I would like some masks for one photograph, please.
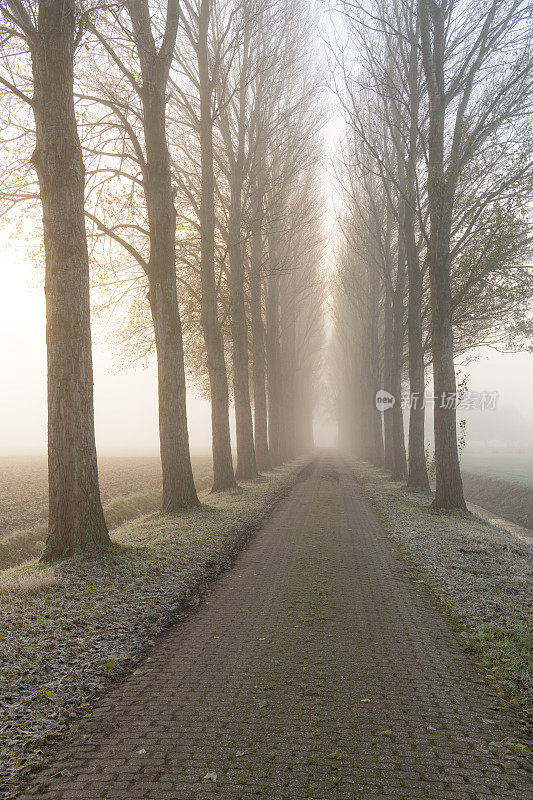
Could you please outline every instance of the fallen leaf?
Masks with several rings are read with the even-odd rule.
[[[207,780],[216,781],[218,776],[216,772],[209,772],[204,776],[204,780]]]

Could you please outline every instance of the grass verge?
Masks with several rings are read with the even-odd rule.
[[[531,622],[533,618],[533,547],[469,514],[437,514],[430,509],[431,496],[424,492],[417,492],[391,480],[384,472],[364,464],[357,464],[356,474],[367,497],[378,511],[389,534],[409,560],[421,570],[422,579],[453,614],[459,625],[459,632],[464,644],[476,652],[483,671],[499,693],[520,715],[525,726],[531,730],[533,724],[533,639]]]
[[[0,798],[14,797],[16,786],[27,772],[43,764],[54,741],[76,726],[76,719],[87,712],[94,697],[138,661],[145,647],[152,645],[158,633],[181,616],[186,603],[198,603],[195,593],[231,563],[236,552],[241,548],[305,471],[303,464],[294,462],[232,492],[210,495],[201,493],[202,508],[172,517],[154,514],[116,528],[112,537],[116,545],[112,552],[97,558],[76,557],[47,569],[30,563],[5,571],[0,582],[0,687],[2,711],[0,726]]]
[[[0,539],[0,571],[22,564],[27,561],[40,558],[43,551],[47,533],[47,524],[41,524],[28,529],[17,530],[7,534]],[[161,491],[153,490],[148,492],[132,494],[115,498],[104,504],[104,513],[109,530],[111,531],[127,522],[157,511],[161,506]],[[210,476],[203,476],[199,478],[195,476],[195,482],[198,490],[206,489],[210,482]]]

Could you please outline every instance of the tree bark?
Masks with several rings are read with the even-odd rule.
[[[283,300],[280,304],[281,332],[281,372],[283,388],[279,395],[281,402],[281,457],[283,462],[290,460],[297,455],[296,444],[296,395],[298,382],[295,337],[295,322],[291,319],[288,307],[289,298],[288,285],[281,293]],[[283,283],[287,284],[287,275],[283,275]]]
[[[431,240],[435,245],[431,254],[429,267],[432,304],[432,346],[434,389],[435,394],[434,421],[436,478],[436,491],[433,507],[444,509],[466,509],[458,454],[455,397],[457,392],[453,350],[452,303],[448,258],[449,254],[449,239],[448,243],[448,255],[442,252],[442,246],[437,245],[438,233],[432,226]],[[452,405],[448,406],[451,398]]]
[[[384,387],[388,392],[392,394],[392,361],[393,339],[394,335],[392,305],[387,295],[385,299],[384,320]],[[393,415],[390,409],[383,412],[384,446],[384,467],[388,472],[392,474],[394,470],[394,448]]]
[[[404,355],[405,309],[404,305],[406,269],[404,234],[403,224],[404,220],[404,200],[400,197],[399,202],[398,254],[398,262],[393,300],[393,330],[391,368],[391,392],[397,400],[391,411],[392,420],[393,458],[392,478],[397,481],[404,481],[407,477],[407,466],[402,409],[401,404],[403,360]]]
[[[263,213],[263,194],[260,187],[258,177],[254,176],[252,180],[252,205],[253,213],[250,255],[250,293],[251,315],[252,351],[252,371],[254,406],[254,420],[255,450],[258,469],[264,471],[269,470],[271,466],[268,445],[267,403],[266,390],[265,339],[262,305]]]
[[[423,278],[414,244],[414,235],[413,242],[409,245],[408,266],[409,289],[408,306],[408,361],[411,402],[409,417],[409,431],[408,486],[429,490],[429,481],[427,470],[425,452],[425,405],[424,401],[425,385],[425,378],[422,321],[421,317],[423,289]]]
[[[237,479],[253,479],[257,474],[249,385],[248,358],[248,338],[244,284],[244,266],[241,241],[241,193],[240,182],[233,176],[231,188],[231,197],[229,215],[229,282],[231,313],[231,322],[234,396],[236,427],[237,453],[237,466],[236,475]]]
[[[213,481],[212,492],[230,489],[236,486],[232,460],[229,415],[229,392],[223,340],[218,319],[217,293],[215,275],[215,191],[213,137],[213,112],[212,107],[213,87],[209,71],[209,57],[208,38],[211,0],[201,0],[199,19],[198,56],[200,102],[201,194],[199,215],[201,236],[201,321],[207,357],[207,366],[210,385],[213,465]]]
[[[181,340],[181,326],[178,308],[175,273],[174,268],[150,282],[149,298],[154,328],[157,357],[158,373],[159,425],[163,486],[162,510],[166,513],[173,513],[198,504],[190,461],[187,425],[182,423],[186,418],[186,394],[183,353],[177,345]]]
[[[409,415],[408,472],[407,485],[414,488],[420,488],[426,490],[430,488],[425,455],[425,377],[422,314],[424,271],[420,266],[415,231],[416,187],[416,166],[419,129],[419,23],[417,19],[410,44],[408,78],[410,116],[409,125],[409,142],[406,162],[405,181],[406,201],[404,215],[404,229],[408,282],[408,366],[411,401]]]
[[[50,561],[71,555],[78,551],[108,548],[110,542],[100,499],[94,429],[93,378],[90,321],[89,265],[84,215],[84,167],[75,116],[73,94],[73,59],[76,21],[74,3],[63,0],[39,1],[37,31],[30,44],[34,89],[33,107],[36,127],[36,145],[32,160],[38,176],[43,213],[45,272],[48,403],[48,447],[49,515],[48,534],[43,560]]]
[[[140,92],[143,109],[143,122],[146,156],[143,172],[143,186],[147,209],[150,249],[147,273],[149,284],[149,298],[155,333],[158,372],[160,445],[163,481],[163,512],[170,513],[198,505],[191,464],[187,424],[186,393],[182,332],[177,295],[175,253],[176,218],[171,181],[171,166],[166,133],[166,88],[177,32],[179,9],[176,0],[169,0],[164,38],[158,52],[152,34],[150,13],[147,0],[128,0],[127,6],[131,18],[142,77]]]
[[[255,448],[258,470],[267,471],[271,466],[268,445],[268,424],[267,409],[264,328],[262,313],[262,283],[260,267],[254,256],[254,250],[259,251],[260,234],[252,234],[252,261],[250,278],[251,304],[251,321],[252,341],[254,417]],[[259,239],[259,243],[255,240]]]
[[[359,343],[360,353],[359,376],[359,412],[358,416],[359,440],[359,451],[362,459],[370,463],[374,463],[374,434],[372,418],[377,411],[375,407],[375,394],[372,398],[372,391],[373,383],[371,374],[370,345],[367,331],[361,331],[361,339]]]
[[[430,235],[428,253],[428,262],[432,319],[432,347],[435,402],[434,420],[436,477],[435,509],[466,509],[458,456],[455,404],[449,406],[456,396],[456,382],[454,360],[451,283],[450,278],[450,242],[455,186],[446,180],[444,164],[444,148],[446,105],[444,87],[445,25],[442,10],[434,4],[432,10],[433,41],[431,41],[429,10],[426,0],[419,1],[423,63],[430,98],[429,115],[428,160],[428,198],[430,217]]]
[[[377,467],[382,467],[385,457],[383,442],[383,421],[380,414],[376,408],[376,394],[380,386],[381,379],[380,372],[379,341],[379,316],[380,312],[379,301],[379,290],[380,286],[378,274],[373,270],[370,277],[371,285],[371,311],[369,328],[370,334],[370,353],[371,395],[369,400],[372,411],[372,417],[371,422],[373,443],[372,456],[372,463]]]
[[[369,355],[370,361],[369,370],[370,388],[368,401],[371,411],[370,426],[372,434],[372,449],[370,453],[370,460],[375,466],[382,467],[384,462],[383,426],[381,414],[377,411],[375,403],[376,394],[380,386],[379,327],[380,304],[379,302],[380,284],[377,272],[372,270],[370,276],[370,317],[368,329],[369,333]]]
[[[266,279],[267,286],[266,297],[266,343],[267,365],[268,417],[268,440],[271,465],[277,466],[283,463],[282,423],[281,414],[281,375],[279,329],[279,278],[276,268],[276,258],[275,233],[271,233],[268,238],[269,256],[268,269]]]
[[[242,57],[240,72],[235,125],[231,124],[228,113],[220,113],[221,132],[225,142],[229,165],[230,201],[228,211],[228,253],[229,269],[228,282],[230,306],[230,325],[232,345],[233,388],[236,428],[237,464],[236,479],[252,479],[258,476],[254,442],[249,380],[249,361],[247,320],[245,298],[245,274],[243,244],[241,240],[243,217],[243,188],[247,165],[246,145],[247,141],[247,85],[249,74],[250,38],[251,34],[247,8],[246,15],[243,32]],[[228,104],[228,98],[224,97],[223,102]]]

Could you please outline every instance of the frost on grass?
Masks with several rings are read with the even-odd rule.
[[[5,574],[0,575],[0,595],[4,596],[9,595],[33,595],[48,589],[58,583],[58,578],[55,572],[52,568],[44,568],[40,569],[33,565],[31,565],[23,569],[7,571]]]
[[[230,562],[236,549],[258,527],[277,501],[298,478],[299,464],[292,464],[231,492],[210,495],[202,493],[202,508],[171,517],[155,514],[127,523],[113,532],[116,549],[98,558],[76,558],[57,564],[52,572],[31,564],[4,572],[6,590],[0,594],[0,690],[2,713],[0,720],[0,787],[0,797],[6,797],[20,774],[41,762],[47,752],[43,744],[66,729],[81,714],[86,713],[90,698],[128,666],[138,660],[144,648],[153,643],[157,634],[174,619],[182,602]]]
[[[531,702],[533,698],[533,666],[531,621],[533,617],[533,546],[497,529],[472,515],[436,514],[429,509],[431,498],[427,493],[413,491],[392,481],[382,472],[366,465],[357,465],[357,474],[363,481],[365,493],[384,516],[388,531],[407,556],[423,568],[430,586],[462,622],[462,637],[478,651],[482,667],[501,693],[505,692],[524,715],[531,715]]]
[[[32,559],[38,559],[42,554],[47,533],[46,525],[48,488],[46,462],[40,459],[33,459],[28,462],[24,459],[0,459],[0,570],[6,570]],[[157,511],[161,506],[161,484],[160,463],[157,458],[106,458],[99,460],[99,474],[105,519],[110,530],[117,528],[126,522]],[[211,479],[211,460],[205,457],[194,457],[192,464],[197,489],[202,490],[209,486]],[[137,491],[141,485],[144,491]]]

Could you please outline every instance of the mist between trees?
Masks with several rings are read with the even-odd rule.
[[[35,252],[43,245],[47,317],[49,505],[47,560],[110,544],[100,501],[94,429],[89,285],[97,289],[99,311],[109,316],[126,359],[142,359],[153,352],[157,360],[164,513],[198,505],[191,467],[185,402],[187,373],[212,402],[213,491],[225,490],[313,447],[313,419],[323,386],[328,383],[343,443],[411,485],[427,488],[423,410],[411,409],[407,449],[399,403],[381,418],[374,405],[379,387],[400,398],[403,383],[423,396],[426,371],[431,362],[436,394],[456,392],[454,355],[486,342],[522,348],[531,332],[526,311],[533,287],[529,272],[519,268],[529,257],[528,203],[531,197],[531,137],[527,126],[531,100],[531,4],[523,1],[379,0],[334,3],[319,14],[310,0],[127,0],[87,3],[80,0],[2,0],[0,7],[0,90],[3,154],[0,176],[0,204],[7,225],[42,210],[43,234],[35,233]],[[325,153],[320,139],[332,93],[326,92],[329,78],[347,125],[336,167],[343,198],[337,213],[335,269],[331,268],[325,218]],[[464,509],[454,408],[435,408],[436,506]],[[329,77],[317,52],[317,21],[329,17],[333,29]],[[230,401],[235,407],[236,433],[234,470],[229,419]]]
[[[214,490],[233,489],[237,479],[248,479],[312,447],[312,414],[322,331],[322,286],[318,278],[323,245],[318,181],[321,78],[311,54],[312,15],[302,1],[278,2],[150,2],[86,3],[69,0],[8,0],[1,5],[2,111],[7,157],[2,170],[2,199],[6,216],[22,201],[42,204],[47,318],[50,506],[46,560],[84,549],[110,546],[99,494],[94,430],[89,285],[90,272],[106,307],[114,309],[119,334],[133,359],[154,350],[157,360],[164,513],[198,505],[190,461],[186,411],[186,368],[211,398]],[[229,416],[230,395],[235,403],[237,470],[232,463]]]
[[[335,323],[333,381],[337,388],[341,434],[361,456],[414,487],[429,489],[426,461],[423,402],[410,407],[407,457],[400,400],[403,383],[414,397],[423,398],[430,365],[435,398],[460,397],[463,387],[457,386],[454,357],[481,345],[518,349],[531,348],[531,304],[533,276],[529,268],[531,253],[532,140],[531,135],[532,74],[532,4],[519,0],[372,0],[342,4],[346,23],[345,37],[332,48],[335,85],[347,125],[338,172],[343,194],[337,280],[334,297]],[[458,458],[456,411],[454,404],[435,402],[434,415],[436,486],[434,507],[466,509]],[[385,389],[398,400],[391,410],[376,414],[376,390]]]

